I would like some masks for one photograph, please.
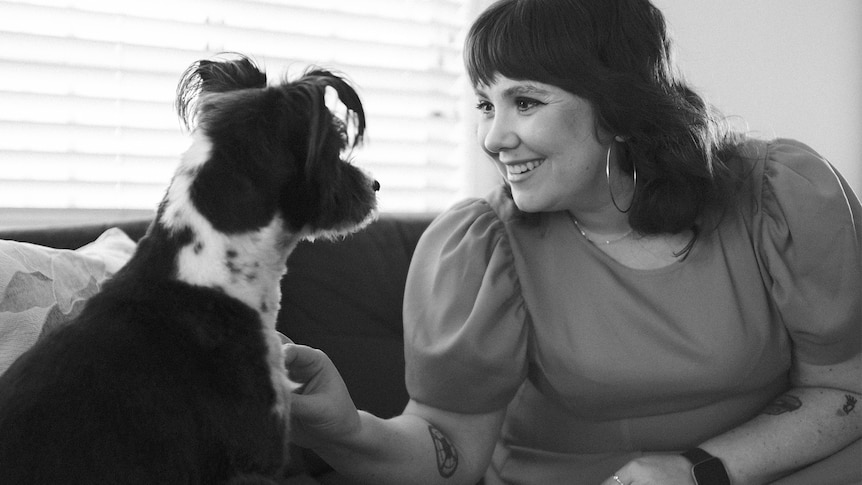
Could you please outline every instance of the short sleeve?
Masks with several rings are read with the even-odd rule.
[[[469,200],[441,214],[424,233],[413,256],[406,284],[404,306],[406,385],[411,398],[418,402],[454,412],[469,413],[489,412],[506,406],[526,376],[526,353],[527,343],[526,314],[504,225],[484,200]]]
[[[862,211],[859,200],[839,174],[824,160],[807,146],[788,140],[771,143],[764,165],[760,221],[760,253],[768,274],[767,278],[775,305],[792,338],[796,358],[812,364],[825,365],[843,361],[859,352],[862,344],[862,233]]]

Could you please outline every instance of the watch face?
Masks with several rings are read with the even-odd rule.
[[[717,458],[713,457],[694,466],[692,471],[697,481],[697,485],[729,485],[729,480],[722,462]]]

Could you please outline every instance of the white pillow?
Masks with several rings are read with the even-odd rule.
[[[0,240],[0,375],[4,372],[18,356],[29,348],[42,336],[63,325],[79,314],[85,301],[99,291],[103,282],[117,271],[129,260],[135,249],[135,242],[119,229],[113,228],[106,231],[92,243],[76,250],[57,249],[21,242]]]

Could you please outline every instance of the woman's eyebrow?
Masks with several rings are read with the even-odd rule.
[[[528,84],[521,85],[516,85],[508,88],[503,91],[502,95],[509,98],[528,95],[546,95],[550,93],[549,91],[540,87]],[[483,97],[487,97],[487,95],[483,89],[475,88],[474,93],[478,96]]]
[[[526,84],[522,85],[517,85],[506,89],[503,94],[508,97],[514,97],[526,95],[541,95],[548,94],[548,91],[539,87],[533,85]]]

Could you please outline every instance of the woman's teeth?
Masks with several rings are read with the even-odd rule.
[[[534,161],[529,161],[525,163],[510,165],[509,164],[508,169],[509,173],[514,174],[520,174],[531,171],[540,166],[543,162],[543,160],[536,160]]]

